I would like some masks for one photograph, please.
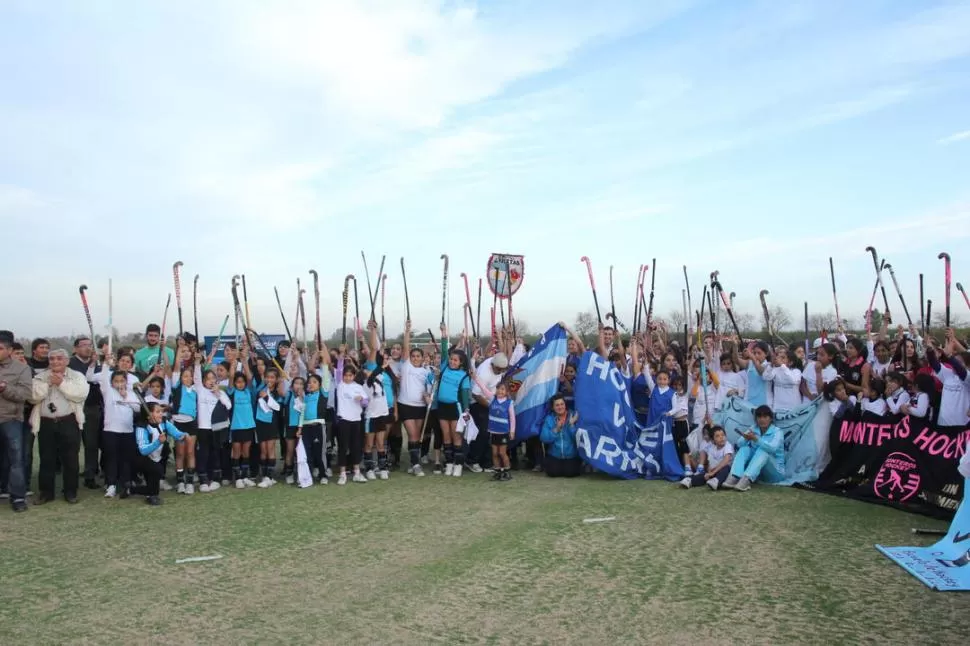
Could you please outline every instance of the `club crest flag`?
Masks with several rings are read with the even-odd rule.
[[[507,254],[493,253],[489,258],[486,270],[487,281],[492,294],[502,298],[506,298],[517,293],[522,284],[524,277],[524,256]]]

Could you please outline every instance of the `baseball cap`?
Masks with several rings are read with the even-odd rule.
[[[820,348],[823,344],[823,339],[819,337],[815,339],[811,348],[816,349]]]
[[[508,366],[508,360],[507,356],[503,353],[497,353],[492,359],[492,365],[497,368],[502,369],[506,369]]]

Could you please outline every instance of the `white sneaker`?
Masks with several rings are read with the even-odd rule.
[[[729,476],[720,486],[727,489],[734,489],[739,482],[739,478],[733,475],[729,475]]]
[[[185,492],[185,483],[181,482],[179,482],[177,486],[176,490],[178,494],[184,494]]]
[[[272,486],[272,482],[268,477],[264,476],[261,480],[257,486],[264,489],[268,488]]]
[[[242,479],[238,479],[236,480],[235,481],[235,488],[238,489],[244,489],[246,485]]]
[[[285,479],[286,484],[290,485],[294,484],[295,480],[293,476],[294,475],[287,475]]]
[[[378,479],[374,470],[368,470],[366,473],[366,479],[372,481]]]
[[[209,492],[213,492],[217,490],[221,487],[220,483],[214,481],[209,484]]]
[[[162,479],[159,483],[159,487],[161,491],[169,491],[173,490],[173,486],[166,480]]]
[[[710,478],[707,482],[707,486],[712,489],[710,490],[716,491],[720,485],[718,478],[714,478]]]
[[[381,470],[380,472],[379,470],[378,476],[380,480],[388,480],[389,478],[389,471],[385,470]]]
[[[429,460],[429,458],[427,454],[424,455],[420,457],[420,464],[425,465],[423,464],[428,464]]]
[[[412,471],[410,472],[414,475],[418,477],[424,477],[425,475],[422,468],[421,468],[420,464],[414,466]]]
[[[483,472],[483,471],[482,467],[478,464],[470,464],[472,465],[468,465],[470,470],[474,473],[479,473]]]
[[[230,480],[226,479],[221,480],[221,486],[224,487],[228,487],[232,484]],[[216,484],[214,481],[212,484]]]
[[[460,477],[462,476],[463,466],[462,464],[455,464],[453,470],[452,475],[455,477]]]
[[[185,485],[185,488],[184,493],[187,495],[193,495],[195,491],[195,488],[193,484],[190,483]]]
[[[210,485],[205,483],[201,483],[199,487],[199,492],[202,493],[206,493],[210,492]]]
[[[679,483],[680,487],[687,489],[690,489],[692,485],[692,482],[690,477],[684,477]]]
[[[331,478],[333,477],[333,473],[331,467],[327,467],[325,470],[325,474],[327,478]]]
[[[115,498],[117,494],[117,490],[115,484],[107,487],[104,497],[109,498]]]
[[[245,478],[244,477],[243,482],[246,487],[255,487],[256,485],[255,481],[254,481],[249,478]]]
[[[327,485],[329,482],[328,478],[327,477],[323,477],[319,479],[319,484],[323,485]]]
[[[347,476],[345,472],[344,473],[340,473],[340,474],[337,481],[337,485],[344,486],[347,482]]]
[[[444,475],[447,476],[451,476],[453,473],[455,465],[448,463],[450,464],[446,464],[445,469]]]
[[[359,472],[355,472],[352,477],[352,481],[356,483],[366,483],[369,479]]]
[[[414,467],[413,465],[408,467],[407,472],[409,474],[413,474],[414,472]]]
[[[734,488],[737,492],[745,492],[750,490],[752,486],[750,479],[745,476],[741,478],[741,479]]]

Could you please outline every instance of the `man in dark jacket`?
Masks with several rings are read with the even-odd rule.
[[[32,375],[30,367],[12,358],[13,337],[9,334],[0,334],[0,441],[7,458],[5,462],[8,466],[8,486],[12,508],[17,512],[26,511],[27,507],[26,502],[27,484],[25,480],[23,453],[24,404],[31,395]]]

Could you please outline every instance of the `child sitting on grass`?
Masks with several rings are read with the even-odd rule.
[[[722,483],[729,477],[734,455],[734,447],[728,442],[725,430],[720,426],[715,426],[710,430],[711,441],[704,444],[701,451],[697,473],[692,476],[685,477],[680,482],[680,486],[687,489],[704,484],[716,491]]]

